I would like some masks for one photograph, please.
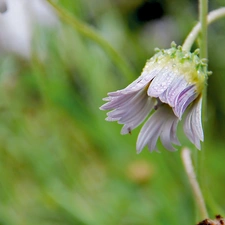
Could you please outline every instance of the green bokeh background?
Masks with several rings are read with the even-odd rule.
[[[107,225],[147,225],[177,224],[188,225],[195,224],[202,219],[198,215],[190,186],[181,161],[181,147],[175,152],[169,152],[159,145],[160,153],[155,152],[151,153],[145,148],[141,154],[136,154],[135,144],[139,129],[133,130],[132,135],[120,135],[121,124],[105,122],[106,113],[98,109],[103,103],[102,99],[108,92],[123,88],[140,75],[147,59],[154,55],[154,47],[169,48],[172,40],[181,45],[186,36],[198,19],[197,1],[181,0],[161,0],[164,10],[163,17],[145,22],[138,21],[135,11],[143,4],[143,0],[111,0],[62,0],[55,3],[67,12],[92,28],[114,48],[122,59],[117,59],[103,46],[82,32],[83,26],[79,31],[61,17],[61,28],[56,31],[37,28],[33,43],[33,56],[29,61],[10,55],[1,57],[0,78],[0,225]],[[209,27],[209,70],[214,71],[208,82],[208,98],[205,128],[205,140],[201,151],[196,150],[184,136],[180,125],[179,138],[184,145],[191,148],[195,166],[203,191],[210,216],[217,214],[225,215],[225,174],[224,169],[225,147],[225,106],[224,97],[225,75],[225,20],[220,20]],[[225,5],[223,0],[210,1],[209,8],[211,10]],[[40,59],[40,52],[45,54],[44,60]],[[199,46],[197,41],[194,47]]]

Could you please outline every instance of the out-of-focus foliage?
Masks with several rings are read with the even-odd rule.
[[[149,153],[147,149],[137,156],[134,146],[139,128],[130,135],[120,136],[121,125],[104,121],[105,113],[98,109],[103,104],[102,99],[107,93],[124,87],[140,74],[146,60],[153,55],[155,47],[168,48],[172,40],[181,45],[185,37],[197,20],[197,1],[181,0],[148,1],[138,0],[127,1],[123,0],[108,1],[102,0],[62,0],[55,3],[82,21],[94,27],[98,34],[107,40],[121,56],[136,76],[127,78],[103,48],[62,21],[57,29],[36,29],[33,44],[32,57],[28,61],[12,55],[1,56],[0,81],[0,225],[46,224],[81,225],[144,225],[181,224],[185,225],[196,224],[195,206],[190,187],[181,162],[180,151],[171,153],[159,146],[161,153]],[[224,96],[225,74],[224,54],[225,44],[225,21],[221,20],[209,27],[209,69],[214,73],[209,79],[208,89],[207,120],[205,127],[205,140],[202,151],[197,151],[182,135],[178,135],[182,142],[192,148],[196,166],[203,189],[210,214],[224,214],[224,197],[225,178],[223,158],[225,157],[224,144],[225,122],[224,118],[225,110]],[[225,3],[221,0],[210,1],[210,11]],[[203,155],[202,161],[197,160],[199,155]]]

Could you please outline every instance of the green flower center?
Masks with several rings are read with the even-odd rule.
[[[201,93],[203,89],[207,79],[207,65],[205,62],[205,60],[201,60],[198,55],[198,51],[197,49],[194,53],[183,51],[181,47],[176,47],[173,43],[171,49],[162,50],[156,49],[156,54],[149,60],[148,60],[144,69],[146,71],[150,71],[157,68],[159,69],[170,70],[179,76],[183,76],[187,83],[192,84],[196,87],[196,90],[197,94]]]

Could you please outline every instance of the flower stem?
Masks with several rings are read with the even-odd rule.
[[[184,166],[190,182],[193,192],[195,201],[200,213],[201,218],[206,219],[204,218],[208,218],[208,215],[204,200],[200,187],[196,178],[191,158],[191,153],[189,149],[187,148],[183,148],[182,151],[182,158]]]
[[[208,0],[199,0],[199,19],[201,26],[201,30],[200,49],[200,58],[203,59],[208,59],[208,55],[207,36],[207,23],[208,5]],[[204,128],[207,116],[206,114],[207,110],[207,86],[205,85],[203,92],[203,107],[202,114],[203,128]],[[203,177],[201,176],[202,170],[202,165],[203,161],[204,153],[201,153],[199,158],[200,162],[200,170],[198,173],[199,177]],[[205,71],[206,81],[207,83],[208,76],[207,71],[208,69],[206,64]],[[198,182],[202,183],[201,180]]]
[[[119,53],[100,35],[98,33],[94,28],[87,24],[81,21],[73,15],[70,14],[66,11],[60,7],[51,0],[47,0],[50,5],[54,8],[59,17],[61,17],[65,22],[69,24],[80,33],[85,36],[92,40],[101,46],[108,54],[114,62],[117,67],[119,68],[126,78],[131,79],[135,77],[134,73],[131,68],[127,61],[122,57],[120,53]]]
[[[201,25],[201,34],[200,51],[200,57],[202,58],[206,58],[207,60],[207,22],[208,4],[208,0],[199,0],[199,8],[200,18],[199,18]]]
[[[193,28],[185,40],[183,44],[182,49],[186,51],[190,51],[191,48],[195,40],[199,34],[199,33],[201,30],[201,24],[199,21]],[[217,9],[210,12],[207,17],[207,24],[209,25],[214,22],[220,19],[221,18],[225,17],[225,7],[223,7],[218,9]]]

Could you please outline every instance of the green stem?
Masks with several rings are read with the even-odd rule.
[[[201,25],[201,34],[200,51],[200,57],[202,58],[206,58],[207,60],[207,21],[208,5],[208,0],[200,0],[199,2],[199,6],[200,18],[199,18]]]
[[[201,30],[200,49],[200,58],[205,59],[209,58],[208,57],[207,35],[207,24],[208,4],[208,0],[199,0],[199,19],[201,26]],[[206,121],[207,103],[207,87],[205,84],[205,87],[203,91],[203,106],[202,114],[203,128],[204,126]],[[202,185],[204,181],[203,178],[203,174],[204,176],[203,170],[204,166],[203,163],[205,151],[198,154],[199,159],[199,169],[198,174],[199,178],[202,178],[199,181]],[[203,207],[201,210],[200,208],[202,219],[208,218],[208,215],[207,210],[205,206],[205,202]],[[206,81],[207,82],[208,75],[207,72],[207,67],[205,67]],[[204,187],[204,185],[201,186]]]
[[[85,36],[89,38],[101,46],[108,54],[114,62],[115,64],[121,71],[126,77],[129,80],[135,77],[134,73],[130,66],[120,54],[102,37],[99,35],[95,29],[87,24],[84,23],[77,18],[73,15],[70,14],[66,11],[60,7],[51,0],[47,0],[50,4],[55,10],[60,18],[70,25],[80,33]]]
[[[201,30],[201,24],[199,21],[193,28],[185,40],[183,45],[182,48],[184,50],[189,52],[194,42],[199,34],[199,33]],[[225,17],[225,7],[224,7],[217,9],[210,12],[207,17],[207,24],[209,25],[214,22],[224,17]]]
[[[208,54],[207,37],[207,23],[208,5],[208,0],[199,0],[199,18],[201,26],[201,32],[200,51],[200,58],[204,58],[206,59],[208,58]],[[202,115],[203,125],[204,127],[206,120],[206,115],[207,109],[206,111],[207,95],[207,86],[205,86],[203,93],[203,111]],[[208,77],[207,70],[207,66],[205,70],[206,76],[206,80]],[[202,163],[201,161],[200,163]]]

